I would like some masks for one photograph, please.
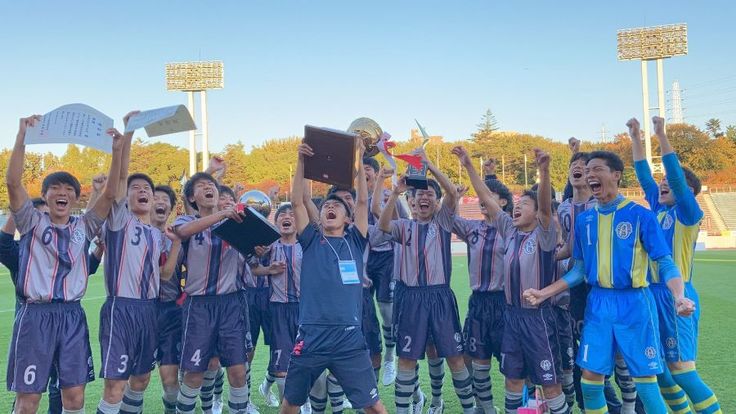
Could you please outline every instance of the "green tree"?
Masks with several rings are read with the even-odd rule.
[[[477,131],[472,134],[471,140],[476,143],[482,143],[490,141],[494,136],[499,129],[497,121],[491,110],[487,109],[485,113],[482,117],[481,122],[477,126]]]
[[[725,134],[727,138],[733,141],[736,141],[736,125],[728,125],[726,128],[726,132]]]
[[[706,123],[706,130],[710,135],[711,137],[716,138],[722,135],[721,127],[721,123],[719,119],[714,118],[710,118]]]

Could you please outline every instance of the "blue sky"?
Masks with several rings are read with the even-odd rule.
[[[709,117],[719,117],[723,125],[736,124],[736,39],[732,30],[736,2],[726,1],[348,1],[130,1],[122,2],[90,1],[6,2],[1,6],[0,49],[4,56],[0,71],[3,87],[0,114],[1,147],[12,146],[19,116],[46,112],[65,103],[84,102],[115,118],[117,127],[126,111],[186,103],[186,95],[165,90],[164,65],[168,62],[195,60],[224,60],[225,88],[208,94],[211,152],[239,139],[249,147],[267,139],[302,134],[305,123],[344,129],[355,117],[371,116],[397,139],[407,139],[415,117],[432,133],[455,139],[469,138],[487,107],[492,109],[502,129],[536,133],[564,141],[571,136],[597,140],[604,125],[609,136],[622,131],[629,116],[642,117],[639,63],[616,61],[616,30],[622,28],[685,22],[689,25],[689,55],[665,61],[666,90],[678,79],[684,90],[686,121],[702,126]],[[186,147],[186,134],[155,138]],[[650,69],[653,104],[655,85],[653,64]]]

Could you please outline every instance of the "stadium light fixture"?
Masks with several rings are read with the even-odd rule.
[[[661,163],[653,163],[651,147],[650,116],[650,106],[648,78],[648,62],[654,60],[657,66],[658,104],[658,112],[660,117],[664,118],[666,114],[665,107],[664,88],[663,59],[687,55],[688,51],[687,34],[687,24],[682,23],[668,25],[626,29],[619,30],[617,34],[617,56],[619,61],[641,60],[643,110],[644,109],[643,125],[644,133],[646,158],[655,173],[661,173],[663,169]]]
[[[201,115],[203,170],[207,169],[209,160],[208,139],[207,106],[206,92],[210,89],[222,89],[224,85],[224,66],[222,61],[196,61],[190,62],[167,63],[165,69],[167,90],[186,92],[188,97],[188,107],[193,119],[195,110],[194,97],[194,92],[200,92]],[[190,176],[197,172],[195,131],[189,131],[190,157]]]

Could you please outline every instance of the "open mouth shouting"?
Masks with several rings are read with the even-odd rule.
[[[592,191],[594,195],[596,195],[600,194],[602,188],[602,184],[596,179],[588,179],[588,184]]]
[[[60,208],[65,208],[68,206],[69,202],[67,198],[59,198],[55,200],[55,205]]]

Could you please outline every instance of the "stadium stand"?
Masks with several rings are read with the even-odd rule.
[[[722,219],[727,230],[736,230],[736,192],[711,192],[710,195],[716,210]]]

